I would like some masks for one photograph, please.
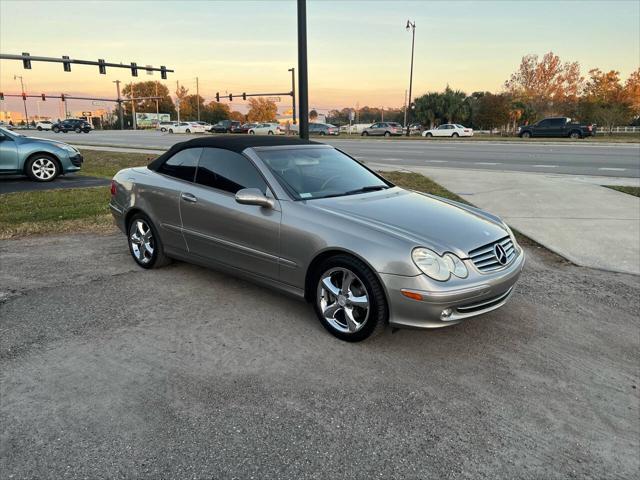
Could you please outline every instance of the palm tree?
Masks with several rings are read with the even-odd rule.
[[[465,102],[466,98],[466,94],[459,90],[452,90],[448,85],[442,95],[443,109],[443,115],[449,124],[455,121],[463,122],[468,118],[469,112],[468,104]]]

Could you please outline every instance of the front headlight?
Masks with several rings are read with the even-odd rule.
[[[442,256],[426,248],[421,247],[413,249],[412,258],[418,268],[429,277],[439,281],[447,281],[452,274],[460,278],[466,278],[468,274],[467,268],[461,260],[455,255],[451,253],[447,253]]]
[[[64,150],[65,150],[72,153],[78,153],[78,150],[71,146],[67,144],[59,144],[58,146]]]

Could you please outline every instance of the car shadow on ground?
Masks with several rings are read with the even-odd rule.
[[[69,188],[84,188],[89,187],[104,186],[110,183],[109,179],[88,176],[72,175],[67,175],[61,176],[50,182],[37,182],[30,180],[27,176],[10,175],[0,178],[0,194],[8,193],[47,190]]]

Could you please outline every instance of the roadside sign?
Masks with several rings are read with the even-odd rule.
[[[349,120],[352,121],[355,119],[355,112],[352,110],[350,110],[349,113]]]
[[[105,102],[99,101],[92,101],[92,105],[97,106],[105,106],[106,104]]]
[[[281,98],[279,97],[267,97],[267,100],[274,102],[280,102],[281,100]]]
[[[88,117],[92,115],[92,112],[83,111],[82,114],[82,116],[84,116]]]

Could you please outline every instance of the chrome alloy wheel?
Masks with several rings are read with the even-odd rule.
[[[362,281],[351,271],[345,268],[337,267],[326,271],[320,279],[317,291],[317,300],[324,319],[336,330],[345,333],[355,333],[362,329],[368,319],[370,310],[369,295]]]
[[[55,176],[57,172],[57,168],[53,160],[49,158],[45,157],[41,157],[36,159],[31,166],[31,170],[34,176],[39,180],[46,181],[51,179]]]
[[[137,261],[141,264],[145,265],[149,263],[153,258],[155,243],[152,230],[145,220],[141,219],[137,219],[131,225],[129,235],[131,250]]]

